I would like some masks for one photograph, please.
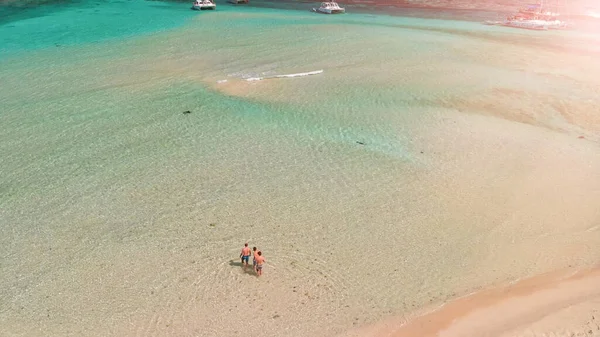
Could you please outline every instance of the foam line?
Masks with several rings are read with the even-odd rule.
[[[246,81],[258,81],[266,79],[279,78],[287,78],[300,77],[319,74],[323,73],[323,70],[315,70],[317,71],[313,71],[301,73],[289,74],[277,75],[265,77],[261,77],[247,78]]]

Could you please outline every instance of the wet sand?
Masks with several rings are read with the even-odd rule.
[[[341,335],[339,337],[374,337],[385,336],[389,337],[432,336],[448,337],[469,336],[596,336],[600,334],[600,269],[580,271],[565,270],[541,275],[507,285],[479,292],[454,300],[439,308],[407,320],[403,319],[393,319]]]

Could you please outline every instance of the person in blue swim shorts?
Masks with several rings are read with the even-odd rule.
[[[240,255],[241,260],[244,270],[246,269],[248,265],[251,252],[250,248],[248,247],[248,243],[245,243],[244,248],[242,248]]]

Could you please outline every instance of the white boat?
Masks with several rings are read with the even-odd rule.
[[[216,5],[213,1],[209,0],[195,0],[192,7],[193,10],[214,10],[216,9]]]
[[[539,20],[508,20],[501,24],[504,26],[518,28],[533,30],[548,30],[548,26],[546,22]]]
[[[336,2],[322,2],[320,7],[318,8],[313,8],[313,11],[316,12],[326,14],[340,14],[345,13],[345,9],[344,8],[339,6]]]
[[[567,22],[560,20],[560,13],[557,12],[558,6],[557,4],[549,4],[553,0],[538,0],[537,4],[530,4],[518,10],[518,12],[509,16],[503,21],[486,21],[482,24],[491,25],[498,25],[517,28],[533,30],[566,29],[571,27]]]
[[[228,0],[229,3],[238,4],[248,4],[249,2],[249,0]]]
[[[559,0],[538,0],[537,4],[530,4],[525,7],[520,9],[517,13],[507,18],[507,19],[504,25],[507,26],[519,28],[539,30],[556,29],[563,29],[568,28],[569,25],[564,21],[560,20],[561,15],[558,11],[559,6],[557,2]]]

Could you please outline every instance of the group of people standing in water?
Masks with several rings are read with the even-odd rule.
[[[257,247],[253,247],[251,251],[246,242],[240,254],[242,265],[245,271],[247,268],[249,263],[249,259],[252,254],[253,258],[253,268],[257,276],[261,276],[264,263],[265,263],[265,259],[262,255],[261,251],[257,250]]]

